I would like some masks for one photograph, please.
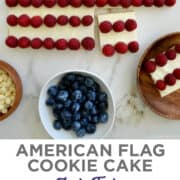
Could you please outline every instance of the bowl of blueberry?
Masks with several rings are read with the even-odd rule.
[[[56,74],[56,75],[46,82],[41,91],[39,99],[39,110],[41,121],[44,127],[50,136],[55,139],[63,139],[86,138],[90,139],[97,138],[103,138],[107,136],[111,129],[114,123],[115,107],[114,102],[110,88],[108,86],[101,78],[94,74],[86,71],[80,71],[70,71]]]

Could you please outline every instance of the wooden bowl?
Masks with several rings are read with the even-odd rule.
[[[142,97],[144,101],[153,111],[161,116],[162,116],[169,119],[180,119],[180,90],[178,90],[173,93],[166,96],[162,98],[161,97],[153,82],[153,81],[150,75],[145,72],[142,67],[142,63],[145,61],[155,57],[157,54],[168,49],[177,43],[180,43],[180,32],[176,32],[176,33],[169,34],[159,39],[152,44],[145,52],[141,58],[140,61],[138,68],[137,75],[137,80],[138,88]]]
[[[0,69],[8,73],[8,74],[12,79],[15,85],[16,91],[16,96],[15,101],[12,107],[11,106],[6,114],[4,114],[0,113],[0,121],[4,120],[6,118],[14,112],[18,106],[21,100],[22,96],[22,83],[20,78],[18,74],[14,68],[12,66],[5,62],[0,60]]]

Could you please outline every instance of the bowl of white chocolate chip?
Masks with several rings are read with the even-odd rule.
[[[21,100],[22,96],[22,85],[21,80],[18,74],[14,68],[12,66],[5,62],[0,60],[0,121],[4,120],[5,119],[11,114],[15,111],[19,104]]]

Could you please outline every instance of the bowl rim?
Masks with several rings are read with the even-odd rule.
[[[7,113],[2,115],[1,117],[0,115],[0,121],[3,121],[4,120],[12,114],[18,107],[21,101],[23,92],[23,88],[21,79],[19,75],[15,69],[14,67],[13,67],[8,63],[2,60],[0,60],[0,69],[6,72],[12,80],[15,85],[16,91],[16,95],[14,103],[12,107],[11,106]]]
[[[48,134],[49,134],[51,138],[55,139],[49,132],[47,128],[44,125],[43,116],[42,118],[41,109],[41,99],[43,95],[43,93],[50,82],[58,76],[60,76],[64,75],[68,73],[81,73],[87,75],[89,75],[96,78],[106,87],[108,92],[109,92],[110,98],[112,102],[112,120],[111,124],[107,131],[102,137],[98,138],[81,138],[81,140],[94,139],[102,139],[108,136],[108,135],[111,131],[114,125],[115,121],[116,110],[115,103],[111,88],[109,86],[100,76],[95,73],[91,72],[87,70],[73,69],[71,70],[67,70],[59,72],[49,78],[44,84],[41,89],[39,97],[38,106],[39,114],[41,122],[42,123],[44,128]],[[69,138],[67,139],[71,139],[73,138]]]

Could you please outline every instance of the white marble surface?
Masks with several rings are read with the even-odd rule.
[[[139,59],[146,47],[154,40],[161,36],[171,32],[180,31],[180,1],[178,1],[176,7],[172,8],[140,8],[136,9],[139,26],[138,31],[138,36],[141,47],[140,51],[135,55],[115,56],[112,58],[107,58],[101,55],[101,53],[97,47],[95,51],[91,52],[80,51],[76,52],[69,51],[59,52],[55,50],[51,51],[42,50],[36,51],[29,49],[25,50],[19,49],[9,49],[4,44],[4,40],[7,35],[6,17],[7,11],[3,1],[1,0],[0,3],[0,59],[5,60],[16,68],[22,78],[24,91],[23,99],[19,107],[14,114],[10,116],[7,120],[0,122],[0,138],[50,138],[42,126],[38,114],[38,97],[42,86],[48,78],[58,72],[70,69],[84,69],[96,73],[102,77],[111,87],[117,104],[121,104],[122,109],[124,113],[119,112],[113,129],[109,137],[114,138],[180,138],[180,121],[167,120],[156,115],[149,110],[149,108],[142,108],[141,99],[136,98],[135,103],[143,113],[138,115],[133,109],[127,108],[125,100],[126,100],[125,96],[133,94],[138,94],[136,87],[136,71]]]

